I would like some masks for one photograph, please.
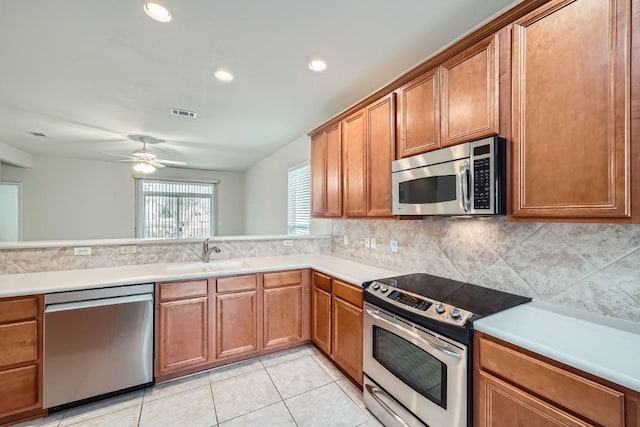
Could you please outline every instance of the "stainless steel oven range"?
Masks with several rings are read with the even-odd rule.
[[[529,301],[531,299],[474,285],[425,274],[412,274],[373,281],[365,284],[364,324],[363,343],[364,398],[367,408],[386,426],[411,426],[452,427],[471,426],[472,322],[476,319]]]

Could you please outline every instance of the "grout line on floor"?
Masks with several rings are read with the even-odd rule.
[[[267,368],[265,366],[265,370],[269,378],[277,392],[280,397],[281,401],[284,405],[291,418],[296,426],[298,426],[298,423],[293,415],[290,410],[285,400],[282,396],[278,388],[272,378]]]
[[[216,426],[219,426],[220,423],[218,417],[218,412],[216,407],[215,398],[213,391],[213,385],[210,381],[209,386],[209,387],[211,395],[214,408],[214,412],[216,420]]]

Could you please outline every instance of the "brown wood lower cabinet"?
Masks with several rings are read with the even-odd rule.
[[[362,359],[363,355],[362,344],[362,317],[363,295],[362,288],[314,271],[312,275],[312,340],[316,346],[324,352],[345,372],[360,385],[362,384]]]
[[[221,294],[216,296],[216,345],[217,343],[216,354],[217,358],[233,356],[249,353],[256,351],[258,347],[257,328],[257,290],[252,291],[236,292],[228,294]]]
[[[310,326],[309,307],[310,303],[309,270],[288,271],[234,276],[177,282],[162,283],[156,284],[156,318],[155,379],[159,382],[182,375],[256,356],[308,341],[310,337]]]
[[[42,295],[13,298],[0,299],[0,425],[13,422],[43,414],[42,405],[42,332],[43,300]]]
[[[309,305],[308,280],[303,277],[302,271],[290,271],[264,274],[263,341],[263,348],[277,347],[309,338]]]
[[[593,426],[616,427],[640,425],[640,394],[565,365],[481,333],[476,333],[474,337],[475,389],[475,427],[501,427],[507,425],[523,427],[554,426]]]
[[[156,290],[157,299],[156,322],[156,356],[155,371],[156,377],[190,368],[206,365],[211,359],[211,347],[209,335],[210,313],[209,285],[207,279],[201,280],[158,284]]]

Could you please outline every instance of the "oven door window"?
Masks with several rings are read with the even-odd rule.
[[[456,183],[456,175],[440,175],[414,179],[399,183],[399,203],[404,204],[420,204],[437,203],[456,200],[457,196]]]
[[[373,325],[373,357],[396,377],[420,394],[446,410],[447,382],[447,365],[412,343],[387,330]]]

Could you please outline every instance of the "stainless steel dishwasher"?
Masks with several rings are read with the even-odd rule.
[[[153,379],[153,283],[47,294],[45,294],[43,408],[51,408],[109,393],[151,383]]]

